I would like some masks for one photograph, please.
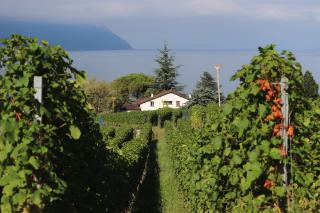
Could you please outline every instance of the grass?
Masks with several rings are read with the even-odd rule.
[[[184,207],[184,202],[182,198],[174,172],[172,163],[169,154],[169,149],[167,144],[164,138],[164,129],[156,128],[154,130],[155,136],[158,140],[157,146],[158,160],[159,166],[160,188],[160,193],[162,208],[162,212],[167,213],[182,213],[187,212]]]
[[[152,143],[150,149],[150,159],[146,178],[138,195],[136,204],[133,210],[134,213],[183,213],[187,212],[184,207],[184,204],[181,193],[179,191],[178,184],[174,172],[172,163],[169,155],[169,151],[168,146],[164,138],[164,130],[158,127],[154,127],[153,130],[155,138]]]

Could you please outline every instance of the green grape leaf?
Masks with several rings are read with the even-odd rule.
[[[86,83],[87,81],[87,77],[85,73],[75,73],[75,77],[78,84],[82,85]]]
[[[221,149],[222,145],[222,138],[219,136],[215,137],[213,140],[213,144],[212,144],[214,149],[217,150]]]
[[[272,148],[270,151],[270,157],[277,160],[281,159],[280,153],[278,148]]]
[[[233,155],[232,162],[236,165],[238,165],[242,163],[242,159],[238,154],[234,153]]]
[[[232,112],[233,106],[229,104],[225,104],[224,106],[223,113],[226,115],[230,114]]]
[[[36,169],[39,169],[40,164],[38,160],[33,156],[31,156],[28,162]]]
[[[81,134],[81,132],[79,128],[73,125],[72,124],[69,128],[71,136],[73,139],[78,140],[80,138]]]
[[[274,188],[274,192],[275,192],[277,196],[284,197],[286,193],[286,188],[281,186],[278,186]]]
[[[260,117],[265,117],[266,111],[267,109],[265,105],[263,104],[259,104],[258,113]]]
[[[13,201],[15,204],[22,205],[25,201],[27,197],[27,196],[26,192],[21,191],[16,194],[15,195],[13,198]]]
[[[256,95],[261,91],[259,86],[255,84],[253,85],[252,86],[252,94],[255,95]]]
[[[262,153],[268,154],[270,150],[270,142],[265,140],[263,140],[260,145],[260,147],[259,145],[260,149],[264,152]]]

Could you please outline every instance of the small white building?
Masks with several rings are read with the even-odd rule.
[[[137,101],[137,105],[138,105],[141,111],[146,111],[155,110],[166,107],[173,108],[179,108],[185,105],[189,101],[190,97],[190,96],[187,95],[174,90],[166,90],[154,95],[152,93],[151,97],[141,99]]]

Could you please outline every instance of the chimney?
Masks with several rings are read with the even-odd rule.
[[[151,93],[151,97],[155,96],[153,95],[155,94]]]

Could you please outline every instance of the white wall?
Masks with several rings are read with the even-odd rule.
[[[144,103],[140,105],[141,112],[142,111],[147,111],[154,110],[166,107],[166,106],[164,103],[164,101],[172,101],[172,105],[168,105],[168,107],[173,108],[179,108],[185,105],[188,101],[188,100],[184,98],[179,96],[172,93],[170,93],[152,100]],[[180,107],[176,106],[176,101],[180,101]],[[152,108],[150,102],[152,101],[154,102],[154,106]]]

